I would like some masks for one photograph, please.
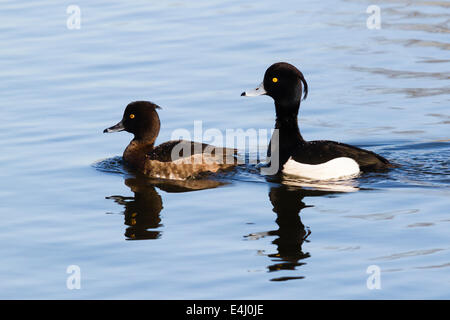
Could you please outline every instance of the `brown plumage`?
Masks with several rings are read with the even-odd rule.
[[[159,133],[160,125],[159,117],[156,111],[160,107],[151,102],[143,101],[131,102],[126,108],[122,120],[116,125],[104,130],[104,132],[115,132],[124,130],[134,134],[134,138],[127,147],[124,152],[123,157],[124,161],[130,166],[149,177],[156,178],[182,180],[195,177],[203,173],[208,172],[214,173],[223,170],[227,170],[233,167],[237,164],[237,150],[233,149],[217,147],[211,145],[183,140],[169,141],[155,147],[154,143]]]

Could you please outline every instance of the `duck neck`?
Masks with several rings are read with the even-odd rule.
[[[124,161],[128,164],[137,169],[138,169],[144,166],[146,155],[151,152],[154,148],[154,141],[147,141],[141,140],[134,138],[130,143],[125,150],[123,156]]]
[[[279,130],[280,137],[280,141],[286,142],[290,144],[297,142],[304,142],[304,140],[300,133],[298,122],[298,114],[300,103],[300,101],[288,104],[282,104],[278,102],[275,103],[276,113],[276,118],[275,129]]]

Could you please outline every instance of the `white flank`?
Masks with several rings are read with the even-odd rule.
[[[313,165],[300,163],[295,161],[291,158],[287,161],[283,168],[282,172],[286,174],[293,175],[312,180],[328,180],[356,176],[360,171],[358,163],[353,159],[345,157],[340,157],[321,164]]]

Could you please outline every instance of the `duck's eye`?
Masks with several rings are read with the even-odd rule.
[[[271,80],[275,83],[278,82],[278,78],[275,77]]]
[[[129,117],[130,119],[134,119],[135,117],[135,115],[134,114],[130,114]]]

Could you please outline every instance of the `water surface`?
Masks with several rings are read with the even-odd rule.
[[[380,1],[382,24],[378,31],[366,28],[368,1],[283,2],[282,6],[263,0],[254,3],[207,1],[193,3],[133,1],[122,3],[111,1],[76,1],[81,10],[81,29],[67,29],[67,5],[54,1],[2,1],[0,16],[0,98],[2,126],[0,133],[0,207],[2,218],[0,240],[0,297],[4,299],[82,298],[89,299],[268,299],[350,298],[355,299],[450,298],[449,123],[450,87],[449,31],[450,5],[443,1]],[[304,73],[311,91],[301,107],[300,124],[303,136],[309,140],[328,139],[353,144],[379,153],[402,166],[389,172],[364,175],[350,182],[351,192],[339,192],[291,181],[269,180],[251,166],[199,182],[173,183],[144,179],[122,165],[121,155],[131,136],[126,133],[103,135],[102,130],[120,121],[125,105],[134,100],[151,100],[160,105],[161,131],[157,143],[167,141],[175,129],[193,130],[194,121],[202,120],[203,129],[272,129],[275,113],[270,97],[242,98],[240,93],[259,84],[267,67],[277,61],[290,61]],[[368,290],[366,269],[373,264],[381,269],[381,290]],[[66,285],[69,265],[79,265],[81,272],[81,290],[69,290]]]

